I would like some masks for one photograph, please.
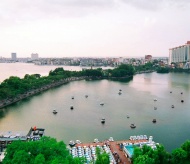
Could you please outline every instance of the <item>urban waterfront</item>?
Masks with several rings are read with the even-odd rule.
[[[5,131],[9,130],[18,131],[27,131],[31,126],[35,126],[45,128],[45,134],[60,140],[64,140],[67,144],[71,139],[75,140],[79,139],[83,142],[90,142],[97,138],[100,140],[108,139],[111,135],[114,139],[120,140],[127,139],[132,135],[137,135],[144,134],[153,136],[155,141],[164,144],[168,151],[178,147],[189,138],[190,134],[188,128],[190,124],[189,115],[190,115],[189,108],[190,104],[189,100],[190,96],[190,75],[182,73],[173,73],[165,74],[150,73],[135,75],[132,81],[124,83],[105,80],[93,81],[76,81],[49,90],[11,106],[1,109],[0,116],[0,131]],[[49,71],[55,69],[57,66],[37,66],[30,64],[15,63],[17,64],[0,64],[1,70],[3,70],[0,81],[3,81],[7,75],[17,76],[22,77],[26,74],[38,73],[42,75],[47,75]],[[81,70],[81,67],[66,67],[71,70]],[[129,128],[131,123],[135,123],[137,127],[134,129]],[[100,124],[103,116],[106,120],[104,125]],[[58,112],[55,116],[52,112],[55,108]],[[151,120],[157,118],[157,123],[153,124]],[[15,72],[11,72],[9,68],[14,68]],[[75,106],[73,110],[69,109],[71,105]],[[120,88],[122,95],[118,94]],[[180,103],[183,98],[184,103]],[[103,107],[99,103],[104,103]],[[171,108],[171,104],[176,107]],[[88,94],[88,98],[84,97]],[[70,98],[74,95],[74,99]],[[157,110],[153,109],[157,106]],[[128,114],[130,117],[126,118]]]

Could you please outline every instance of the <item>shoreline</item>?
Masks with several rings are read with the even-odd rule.
[[[33,96],[37,94],[42,93],[42,92],[55,87],[68,83],[74,81],[83,80],[87,77],[70,77],[72,78],[68,78],[60,80],[60,81],[49,84],[40,88],[29,91],[26,93],[19,95],[14,98],[11,98],[3,100],[0,101],[0,109],[1,109],[8,106],[18,102],[25,99]]]
[[[1,109],[8,106],[23,100],[25,99],[33,96],[47,90],[64,84],[74,81],[85,80],[89,81],[94,80],[102,80],[104,79],[116,81],[128,81],[132,79],[133,77],[134,76],[117,77],[88,77],[84,76],[82,77],[72,77],[60,80],[57,82],[52,83],[45,86],[41,87],[37,89],[31,90],[26,93],[19,95],[13,98],[8,98],[0,101],[0,109]]]

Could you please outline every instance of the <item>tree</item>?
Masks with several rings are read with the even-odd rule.
[[[187,152],[181,148],[178,148],[172,151],[172,160],[173,164],[183,164],[184,162],[185,160],[186,162],[187,156]]]
[[[27,152],[23,150],[18,150],[20,151],[16,151],[14,154],[13,158],[11,162],[13,164],[25,164],[29,163],[30,159],[28,152]]]
[[[182,144],[181,148],[186,151],[187,155],[187,157],[190,161],[190,141],[188,140],[183,144]]]
[[[43,154],[39,154],[35,157],[34,161],[34,164],[45,164],[45,159]]]
[[[169,68],[167,67],[160,67],[157,69],[157,73],[169,73]]]
[[[96,164],[110,164],[109,155],[105,152],[102,153],[100,149],[100,148],[97,147],[96,149],[97,159],[95,163]]]
[[[135,157],[134,164],[155,164],[155,163],[154,159],[150,158],[149,156],[145,154],[146,155],[139,155],[136,159]]]
[[[53,138],[47,137],[43,137],[38,141],[28,141],[30,142],[16,141],[12,142],[12,144],[8,145],[6,151],[6,155],[3,161],[3,164],[52,164],[50,163],[57,164],[62,163],[67,164],[83,164],[85,160],[80,160],[80,158],[77,162],[77,159],[74,160],[70,154],[66,146],[62,141],[58,142]]]

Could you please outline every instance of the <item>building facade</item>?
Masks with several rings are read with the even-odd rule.
[[[186,41],[188,42],[184,45],[176,47],[169,49],[169,64],[173,63],[171,62],[177,63],[182,62],[186,62],[190,61],[190,41]]]
[[[31,59],[34,60],[38,59],[39,57],[37,53],[32,53],[31,55]]]
[[[18,60],[17,59],[17,57],[16,53],[11,53],[11,59],[14,61]]]

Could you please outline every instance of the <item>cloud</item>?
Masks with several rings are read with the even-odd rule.
[[[122,0],[122,2],[128,5],[130,5],[137,8],[147,10],[155,11],[167,8],[176,8],[185,9],[183,8],[189,9],[190,1],[188,0],[154,0],[152,1],[148,0],[150,1],[144,0]]]
[[[54,18],[59,17],[63,18],[76,17],[80,17],[85,16],[89,14],[100,12],[101,12],[108,9],[114,5],[114,0],[23,0],[13,0],[15,1],[9,0],[2,0],[0,6],[0,19],[1,21],[10,22],[10,23],[34,20]]]

